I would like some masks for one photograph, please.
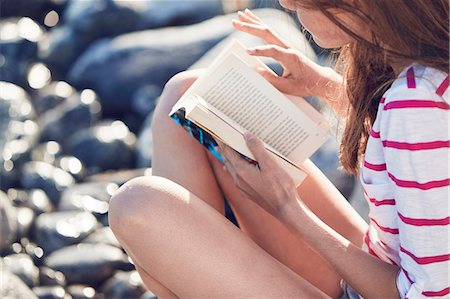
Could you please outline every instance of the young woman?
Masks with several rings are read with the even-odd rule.
[[[155,112],[152,127],[154,139],[153,176],[134,179],[120,188],[110,204],[110,225],[126,251],[132,258],[146,285],[161,298],[340,298],[396,298],[449,297],[449,192],[449,76],[449,0],[280,0],[281,6],[296,12],[300,21],[322,48],[340,48],[341,75],[331,69],[316,65],[291,48],[251,12],[239,13],[234,25],[238,29],[263,38],[269,45],[249,50],[252,55],[274,57],[286,68],[281,77],[261,72],[264,77],[283,92],[301,96],[318,95],[346,120],[341,149],[341,163],[346,170],[360,177],[370,208],[370,225],[365,223],[321,172],[308,160],[304,165],[308,178],[297,189],[289,177],[269,156],[259,140],[248,132],[246,139],[259,164],[259,168],[254,167],[225,145],[221,145],[221,152],[225,159],[225,167],[167,116],[171,107],[198,75],[195,71],[180,73],[168,83]],[[223,197],[228,200],[239,222],[239,230],[224,217]]]

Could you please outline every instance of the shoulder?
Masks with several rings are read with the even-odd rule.
[[[448,109],[450,101],[449,102],[450,92],[448,87],[449,85],[449,74],[435,69],[417,64],[412,64],[403,70],[384,95],[383,100],[385,105],[384,110],[393,109],[403,107],[408,108],[425,108],[431,106],[437,108]]]

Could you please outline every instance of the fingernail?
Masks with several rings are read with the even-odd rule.
[[[251,11],[247,8],[246,7],[245,12],[249,12]]]
[[[249,48],[245,50],[249,53],[255,53],[256,51],[256,49],[254,48]]]
[[[254,135],[253,134],[249,132],[245,132],[244,135],[244,139],[248,141],[254,138]]]

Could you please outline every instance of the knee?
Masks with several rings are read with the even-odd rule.
[[[148,229],[152,228],[159,223],[158,217],[170,210],[169,206],[176,196],[169,189],[173,189],[174,183],[164,178],[152,176],[140,177],[130,180],[118,189],[112,197],[110,201],[108,218],[110,226],[116,236],[125,236],[136,229],[143,228]]]
[[[181,72],[171,78],[166,84],[159,100],[154,111],[152,124],[152,128],[156,127],[161,124],[164,124],[163,120],[168,118],[166,117],[170,112],[173,106],[190,86],[191,86],[203,71],[204,70],[191,70],[187,71]]]

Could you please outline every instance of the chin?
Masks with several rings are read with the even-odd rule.
[[[326,40],[320,39],[314,36],[313,35],[313,39],[316,44],[320,47],[324,49],[332,49],[339,48],[345,45],[346,43],[341,42],[334,40]]]

